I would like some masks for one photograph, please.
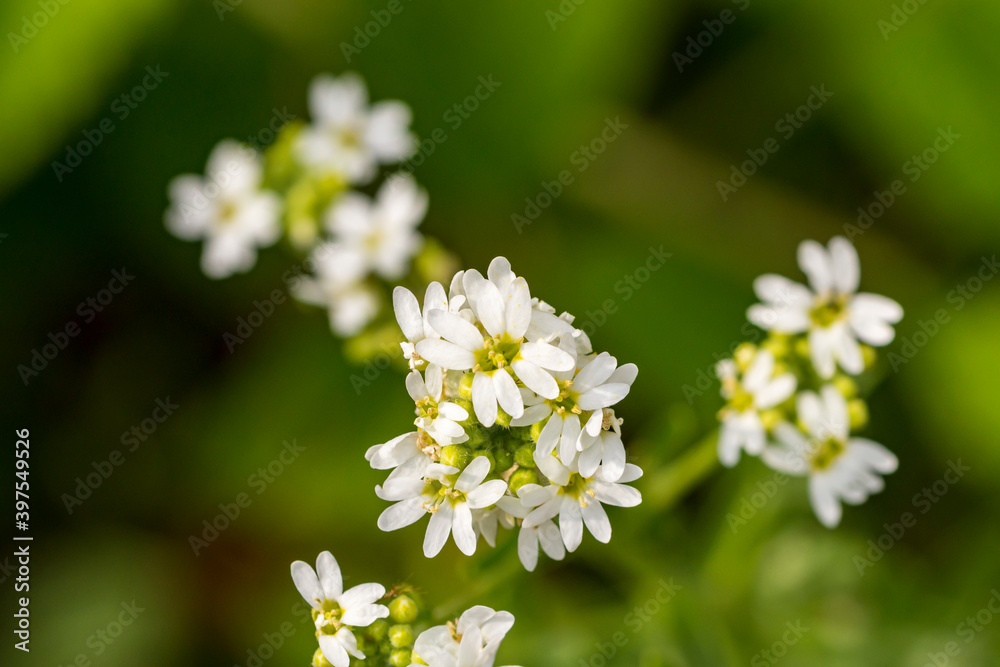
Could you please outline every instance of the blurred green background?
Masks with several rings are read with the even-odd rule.
[[[1000,581],[997,476],[1000,472],[996,284],[970,282],[998,248],[1000,11],[993,2],[655,2],[648,0],[438,4],[411,0],[347,63],[342,49],[387,3],[126,0],[8,0],[0,6],[0,91],[0,267],[4,288],[4,448],[12,451],[15,427],[31,430],[32,653],[13,651],[11,545],[3,546],[5,664],[70,665],[82,655],[94,665],[252,665],[267,637],[289,620],[296,631],[262,664],[308,665],[315,640],[291,610],[298,597],[288,574],[288,562],[332,549],[350,582],[410,580],[450,612],[474,602],[510,610],[518,617],[497,664],[550,665],[923,665],[953,641],[960,651],[948,665],[995,665],[1000,622],[969,632],[958,625],[984,608]],[[643,507],[610,511],[615,533],[610,546],[587,538],[577,554],[521,574],[510,532],[499,548],[463,559],[452,544],[433,562],[421,555],[422,526],[384,535],[374,524],[383,506],[371,489],[384,478],[363,460],[364,449],[409,429],[411,405],[397,371],[385,371],[358,395],[349,377],[366,369],[349,363],[321,313],[287,302],[231,355],[222,340],[297,260],[282,248],[266,250],[252,273],[217,283],[198,269],[199,245],[172,239],[161,222],[170,177],[201,169],[216,140],[255,135],[280,108],[305,119],[307,83],[320,71],[364,74],[374,98],[407,100],[422,138],[441,126],[448,135],[413,173],[432,195],[424,230],[478,269],[504,253],[540,297],[591,322],[607,298],[619,308],[592,337],[596,347],[639,365],[639,379],[621,409],[631,458],[646,469]],[[899,178],[907,190],[855,240],[862,259],[862,288],[899,299],[907,313],[892,352],[911,342],[913,357],[886,376],[871,400],[870,436],[897,452],[902,464],[885,489],[829,532],[810,513],[803,481],[790,481],[735,533],[726,518],[773,476],[756,460],[710,476],[704,486],[674,503],[661,470],[710,430],[720,402],[715,384],[690,402],[684,393],[741,339],[754,276],[773,270],[799,279],[794,253],[799,240],[839,234]],[[16,369],[71,321],[82,330],[26,387]],[[519,235],[510,219],[566,168],[574,182]],[[716,186],[772,136],[781,148],[724,202]],[[616,116],[629,127],[582,173],[571,156]],[[252,500],[197,556],[188,541],[242,492]],[[125,460],[70,514],[63,499],[116,449]],[[857,560],[907,511],[918,519],[862,577]],[[58,178],[53,166],[107,118],[114,128],[79,166]],[[443,116],[490,75],[502,85],[456,129]],[[124,267],[135,279],[89,322],[78,309]],[[614,286],[661,246],[673,257],[627,298]],[[180,407],[133,451],[120,438],[168,399]],[[806,102],[813,85],[834,93],[790,138],[775,125]],[[286,439],[306,449],[263,489],[255,474],[278,456]],[[971,469],[932,503],[914,498],[959,460]],[[168,75],[123,117],[121,98],[158,66]],[[949,127],[960,137],[924,171],[910,165]],[[98,636],[132,600],[144,611],[109,644]],[[647,617],[636,614],[670,578],[684,588]],[[778,658],[764,655],[797,620],[808,630]],[[950,317],[930,337],[920,333],[940,308]]]

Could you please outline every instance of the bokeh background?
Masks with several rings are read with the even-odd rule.
[[[924,665],[950,641],[961,650],[948,664],[993,665],[1000,648],[1000,621],[968,633],[958,625],[985,608],[1000,580],[998,397],[1000,301],[989,267],[998,245],[1000,10],[986,1],[790,3],[678,1],[439,3],[402,0],[402,9],[348,64],[342,48],[387,2],[95,0],[47,3],[51,17],[25,42],[11,41],[46,2],[7,0],[0,6],[0,147],[0,273],[3,277],[4,485],[12,485],[14,428],[31,430],[32,653],[14,652],[7,628],[3,664],[70,665],[82,655],[94,665],[254,665],[260,646],[288,620],[296,631],[262,665],[308,665],[315,640],[291,610],[298,598],[288,575],[288,562],[332,549],[351,582],[410,580],[443,612],[477,602],[512,611],[518,618],[497,662],[530,665]],[[374,525],[383,504],[371,491],[383,474],[367,469],[363,451],[409,428],[411,406],[398,371],[386,369],[358,394],[350,379],[366,367],[348,361],[321,313],[287,302],[231,355],[222,339],[296,260],[280,246],[266,251],[251,274],[214,283],[198,271],[199,245],[170,238],[162,223],[167,181],[179,172],[199,171],[217,139],[255,135],[279,108],[305,119],[307,83],[320,71],[364,74],[374,98],[407,100],[422,138],[441,126],[448,135],[413,173],[432,195],[424,231],[479,269],[503,253],[539,296],[585,320],[610,298],[618,309],[593,336],[596,346],[640,367],[639,379],[622,408],[631,458],[647,469],[640,509],[610,511],[615,535],[607,547],[588,538],[576,555],[521,574],[510,533],[500,548],[462,559],[452,544],[433,562],[420,554],[421,527],[384,535]],[[810,514],[803,481],[791,481],[735,532],[726,518],[773,476],[757,461],[710,472],[698,490],[676,497],[671,461],[702,470],[706,461],[683,456],[712,428],[721,400],[701,377],[741,339],[754,276],[771,270],[798,278],[794,251],[800,240],[842,234],[898,178],[907,190],[854,241],[862,254],[862,288],[894,296],[908,313],[890,350],[914,352],[897,370],[884,363],[867,434],[897,452],[902,464],[885,489],[829,532]],[[575,182],[519,234],[510,219],[564,169],[574,170]],[[16,369],[73,320],[83,330],[26,387]],[[715,185],[772,136],[781,148],[725,202]],[[251,505],[196,556],[188,541],[242,492]],[[63,498],[116,449],[125,461],[70,514]],[[109,117],[114,128],[79,166],[58,178],[52,164]],[[571,159],[616,116],[629,127],[581,174]],[[136,278],[88,323],[77,308],[123,268]],[[861,575],[857,559],[907,511],[918,521]],[[614,286],[661,246],[673,257],[626,299]],[[121,435],[152,415],[157,399],[175,402],[177,410],[132,452]],[[774,126],[806,101],[815,85],[834,93],[790,138]],[[502,84],[456,129],[443,115],[474,92],[481,75]],[[157,66],[169,74],[124,119],[116,102]],[[304,451],[262,490],[251,478],[293,439]],[[960,137],[913,181],[912,161],[949,128]],[[144,611],[109,644],[98,636],[132,600]],[[670,579],[684,588],[643,621],[635,613]],[[1,551],[5,628],[13,623],[10,543]],[[797,621],[809,630],[778,659],[762,655]],[[941,484],[950,460],[970,468],[956,484]],[[950,318],[930,336],[918,334],[940,309]],[[626,639],[608,660],[599,649],[618,633]],[[914,499],[939,481],[934,503]]]

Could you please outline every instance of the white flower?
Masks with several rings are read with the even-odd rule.
[[[316,248],[312,254],[311,261],[315,268],[315,276],[304,278],[293,286],[293,296],[302,301],[328,309],[331,329],[340,336],[349,337],[361,331],[378,314],[380,298],[378,292],[363,280],[367,272],[364,257],[345,245],[334,243],[326,243]]]
[[[535,458],[537,467],[551,482],[549,486],[527,485],[518,491],[525,504],[534,508],[523,521],[527,525],[538,525],[557,516],[562,537],[567,550],[573,552],[581,544],[584,526],[602,543],[610,542],[611,524],[601,503],[622,507],[634,507],[641,503],[641,494],[635,488],[624,485],[641,477],[641,469],[628,463],[619,479],[607,479],[600,468],[592,478],[586,478],[573,469],[573,464],[565,465],[552,456]]]
[[[490,471],[490,462],[486,457],[480,456],[473,459],[452,485],[449,478],[459,472],[458,468],[430,462],[421,472],[418,463],[412,464],[409,472],[400,475],[401,467],[396,469],[377,492],[382,499],[397,502],[382,513],[378,522],[379,527],[387,532],[410,525],[418,520],[426,513],[431,513],[424,541],[424,554],[431,559],[441,551],[450,534],[461,551],[467,555],[475,554],[477,538],[473,522],[473,510],[488,508],[496,503],[506,492],[507,484],[503,479],[484,481]],[[421,461],[420,457],[413,457],[413,461]],[[413,473],[422,472],[419,477]]]
[[[336,199],[326,214],[326,227],[338,243],[342,243],[363,258],[370,269],[387,280],[400,279],[407,271],[410,260],[420,248],[423,239],[415,230],[426,213],[428,201],[426,192],[419,188],[410,175],[390,179],[381,186],[374,200],[358,192],[349,192]]]
[[[795,391],[798,382],[792,373],[783,373],[775,377],[775,358],[769,350],[759,350],[747,370],[738,378],[737,366],[733,360],[723,360],[717,364],[716,371],[722,382],[721,389],[722,396],[727,400],[727,405],[721,412],[722,425],[718,443],[718,454],[722,464],[730,468],[738,462],[741,450],[745,449],[750,455],[760,455],[766,445],[766,430],[760,416],[760,412],[785,402]]]
[[[428,379],[426,384],[419,371],[412,371],[406,378],[407,391],[416,403],[420,415],[414,424],[427,433],[438,445],[443,446],[465,442],[469,438],[464,428],[458,423],[469,419],[469,413],[462,407],[449,401],[441,401],[443,382],[440,368],[431,364],[426,372]]]
[[[422,662],[430,667],[492,667],[501,642],[514,623],[514,616],[504,611],[497,612],[486,606],[476,606],[463,613],[456,622],[433,627],[423,632],[416,640],[413,652]],[[410,667],[418,667],[419,663],[413,663]]]
[[[385,588],[379,583],[360,584],[344,592],[340,568],[330,551],[324,551],[318,557],[315,571],[304,561],[294,561],[291,566],[291,574],[296,587],[305,600],[313,607],[320,647],[327,660],[336,667],[348,667],[351,656],[363,660],[365,656],[357,647],[357,641],[351,629],[368,627],[377,619],[385,618],[390,614],[387,606],[374,603],[385,595]]]
[[[545,341],[525,342],[524,338],[532,316],[531,299],[527,283],[523,278],[515,277],[506,259],[499,257],[491,262],[488,280],[474,270],[465,271],[462,278],[462,288],[481,329],[460,315],[442,310],[431,310],[427,315],[428,323],[444,340],[425,338],[416,343],[416,353],[428,361],[451,370],[473,370],[472,397],[474,411],[481,424],[488,427],[496,422],[499,406],[514,419],[523,415],[524,405],[514,375],[527,387],[546,398],[555,398],[559,393],[558,386],[550,371],[570,370],[575,363],[572,356]]]
[[[518,556],[527,571],[534,571],[537,566],[539,554],[539,546],[552,560],[561,560],[565,557],[566,551],[559,528],[553,520],[547,519],[535,525],[522,521],[521,528],[518,537]],[[529,492],[538,485],[524,485],[518,491],[518,497],[510,496],[505,496],[498,501],[498,506],[506,515],[519,519],[525,519],[531,512],[533,507],[525,502],[523,495],[525,489]]]
[[[604,443],[600,434],[604,425],[604,409],[616,404],[628,394],[638,372],[634,363],[617,367],[617,360],[604,351],[590,360],[578,371],[552,373],[560,386],[560,392],[555,400],[540,402],[528,398],[525,414],[521,419],[512,420],[512,425],[528,425],[548,419],[539,435],[536,445],[536,456],[546,457],[558,447],[559,458],[564,461],[572,460],[578,452]],[[581,471],[588,477],[593,474],[601,457],[597,452],[590,452],[582,466]],[[562,336],[559,349],[566,351],[577,343],[571,336]],[[585,428],[580,424],[584,412],[591,412]],[[624,465],[624,449],[622,449],[621,465]]]
[[[832,377],[838,363],[844,371],[857,375],[865,369],[859,341],[875,346],[887,345],[894,337],[893,325],[903,317],[901,305],[887,297],[865,293],[857,294],[860,275],[858,256],[852,244],[842,237],[834,237],[826,248],[814,241],[804,241],[798,248],[798,264],[808,278],[811,289],[772,273],[755,279],[754,289],[758,297],[766,303],[753,305],[747,312],[748,319],[761,328],[779,333],[794,334],[808,331],[809,348],[816,371],[824,378]]]
[[[841,500],[850,504],[861,504],[873,493],[881,491],[885,485],[880,475],[893,473],[898,465],[897,457],[881,445],[865,438],[849,437],[849,419],[847,405],[843,395],[832,385],[824,385],[819,396],[812,392],[802,392],[797,399],[798,420],[805,428],[806,434],[788,423],[779,424],[774,430],[780,445],[767,447],[762,454],[762,460],[776,470],[795,475],[809,475],[809,492],[811,504],[818,518],[825,526],[832,528],[839,524],[842,512]]]
[[[437,309],[457,314],[465,303],[465,297],[461,295],[454,296],[449,300],[441,283],[433,282],[427,288],[425,293],[423,311],[413,293],[401,286],[395,287],[393,293],[393,303],[396,319],[407,341],[400,344],[405,357],[408,361],[411,369],[416,370],[422,368],[425,362],[416,352],[415,345],[426,338],[433,339],[440,338],[431,326],[427,318],[429,311]]]
[[[209,157],[205,177],[189,174],[174,178],[169,185],[170,206],[165,214],[166,227],[175,235],[186,240],[205,239],[205,245],[201,262],[203,271],[212,278],[222,278],[238,272],[246,272],[256,263],[257,248],[272,245],[281,235],[279,219],[281,200],[276,194],[261,189],[262,165],[258,153],[232,140],[226,140],[216,146]]]
[[[495,504],[504,494],[507,488],[507,482],[499,479],[484,481],[490,470],[490,461],[481,456],[474,459],[461,474],[451,490],[444,486],[440,494],[438,504],[430,508],[432,515],[428,525],[424,543],[424,554],[429,558],[436,556],[441,550],[451,533],[458,548],[467,556],[475,553],[477,540],[473,525],[472,510],[485,508]]]
[[[312,82],[309,92],[309,107],[314,122],[302,130],[297,138],[295,148],[302,162],[312,168],[341,175],[351,183],[362,184],[369,182],[376,175],[379,164],[388,164],[400,161],[410,156],[416,147],[416,139],[410,132],[411,113],[407,105],[397,101],[385,101],[369,106],[367,89],[363,80],[355,74],[349,73],[337,78],[327,74],[317,76]]]

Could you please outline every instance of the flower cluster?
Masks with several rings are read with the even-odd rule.
[[[634,364],[621,365],[606,351],[596,355],[586,334],[572,326],[573,317],[531,296],[526,280],[514,274],[507,260],[498,256],[490,265],[486,277],[472,269],[455,274],[447,293],[440,283],[429,285],[422,304],[406,288],[396,287],[393,299],[398,322],[406,339],[401,348],[412,369],[405,385],[416,406],[415,430],[369,449],[366,457],[374,469],[393,469],[384,484],[375,489],[380,498],[395,503],[380,515],[378,527],[391,532],[431,515],[423,544],[426,557],[437,556],[451,535],[462,553],[473,555],[480,537],[495,547],[498,528],[519,528],[519,556],[526,569],[534,570],[540,548],[554,560],[579,547],[585,526],[601,543],[610,541],[612,527],[602,504],[629,507],[640,504],[641,494],[627,484],[641,477],[641,469],[627,462],[618,419],[612,407],[627,395],[638,371]]]
[[[422,616],[419,596],[409,585],[398,586],[387,592],[383,585],[375,583],[360,584],[344,591],[341,571],[337,562],[328,550],[318,556],[315,570],[303,561],[292,562],[291,572],[296,588],[311,607],[319,647],[312,660],[313,667],[416,667],[420,665],[432,667],[492,667],[501,642],[514,623],[514,618],[510,613],[479,606],[469,609],[454,622],[425,629],[417,635]]]
[[[256,262],[257,248],[273,245],[284,233],[294,250],[307,255],[304,265],[286,280],[297,299],[327,309],[332,330],[340,336],[355,336],[371,323],[388,303],[388,286],[409,274],[412,259],[424,248],[424,238],[416,231],[427,210],[428,196],[409,174],[397,174],[385,180],[372,197],[355,189],[372,184],[382,166],[400,162],[413,154],[418,142],[410,131],[411,113],[405,104],[392,100],[369,105],[365,83],[355,74],[346,74],[338,78],[322,74],[313,80],[309,92],[310,125],[295,120],[283,126],[273,144],[263,154],[254,147],[231,140],[222,141],[211,153],[204,176],[180,175],[169,186],[170,205],[165,215],[167,228],[182,239],[205,241],[201,267],[209,277],[220,278],[249,270]]]
[[[857,292],[860,276],[858,256],[852,244],[842,237],[834,237],[825,248],[812,240],[799,245],[798,262],[809,281],[809,288],[772,273],[758,277],[753,288],[763,303],[750,307],[746,317],[769,334],[760,345],[745,343],[736,348],[734,358],[721,361],[716,368],[726,406],[718,413],[721,424],[717,453],[724,466],[735,466],[742,451],[758,457],[773,469],[789,474],[809,477],[809,499],[818,518],[827,527],[835,527],[842,517],[841,501],[858,505],[883,488],[882,475],[894,472],[899,462],[883,445],[850,434],[868,424],[867,404],[859,395],[859,379],[875,362],[874,346],[884,346],[894,339],[893,325],[902,319],[902,308],[894,301],[882,296]]]

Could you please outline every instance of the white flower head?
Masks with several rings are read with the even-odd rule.
[[[609,543],[611,536],[611,525],[602,503],[622,507],[634,507],[641,503],[641,492],[626,484],[642,476],[637,466],[627,464],[620,477],[611,480],[603,470],[598,469],[593,477],[583,477],[572,463],[568,466],[561,463],[555,456],[535,457],[538,467],[551,483],[545,486],[534,485],[520,489],[520,496],[526,505],[535,508],[524,518],[524,524],[539,525],[558,516],[559,527],[566,549],[572,553],[581,544],[584,526],[602,543]]]
[[[838,364],[846,372],[857,375],[865,369],[859,341],[874,346],[883,346],[892,341],[895,333],[892,326],[902,318],[903,310],[898,303],[884,296],[857,292],[860,276],[858,255],[852,244],[845,237],[833,237],[826,248],[814,241],[803,241],[798,248],[798,264],[808,278],[809,288],[774,274],[762,275],[754,281],[754,291],[764,303],[751,306],[747,314],[748,320],[764,329],[778,333],[791,334],[807,333],[812,362],[818,374],[825,379],[832,377]]]
[[[315,570],[303,561],[294,561],[291,566],[291,574],[296,587],[305,600],[312,606],[320,647],[325,658],[335,667],[349,667],[350,656],[363,660],[366,655],[358,649],[357,640],[351,628],[365,628],[377,620],[389,616],[389,608],[376,602],[386,594],[384,586],[376,583],[362,584],[344,591],[341,571],[333,555],[328,551],[323,551],[318,558]]]
[[[411,111],[404,103],[397,101],[385,101],[369,106],[367,89],[363,80],[357,74],[347,73],[338,78],[325,74],[317,76],[312,82],[309,92],[309,106],[312,117],[312,124],[303,129],[297,138],[295,148],[299,159],[310,168],[339,175],[355,185],[369,183],[377,172],[379,165],[398,162],[411,156],[416,147],[416,140],[410,131]]]
[[[303,278],[293,286],[293,295],[301,301],[328,309],[330,328],[339,335],[346,337],[355,335],[371,322],[378,313],[380,305],[380,294],[365,280],[367,269],[364,257],[348,246],[337,243],[326,243],[316,247],[311,255],[310,262],[315,267],[313,276]]]
[[[505,611],[497,612],[486,606],[475,606],[463,613],[456,622],[433,627],[423,632],[416,640],[413,653],[423,662],[413,663],[411,667],[423,664],[433,667],[493,667],[500,644],[514,623],[513,615]]]
[[[419,188],[412,176],[406,175],[386,181],[380,188],[374,200],[360,193],[351,191],[336,199],[326,214],[326,227],[336,241],[343,244],[362,258],[367,269],[388,280],[399,279],[406,274],[411,259],[419,250],[424,239],[415,231],[426,213],[428,201],[426,192]]]
[[[870,494],[879,492],[885,487],[881,475],[890,474],[898,468],[897,457],[880,444],[864,438],[850,437],[849,414],[844,396],[832,385],[825,385],[820,393],[802,392],[797,398],[798,420],[806,432],[786,422],[774,428],[778,443],[766,448],[761,459],[773,469],[789,474],[809,477],[809,494],[812,507],[822,524],[830,528],[838,526],[842,514],[841,501],[856,505],[864,502]]]
[[[738,462],[742,449],[753,455],[760,455],[764,450],[767,433],[759,413],[785,402],[795,391],[798,382],[793,374],[786,372],[777,375],[774,355],[769,350],[759,350],[741,378],[734,360],[724,360],[717,364],[716,370],[722,382],[721,389],[722,396],[727,400],[727,405],[720,413],[722,423],[718,446],[718,453],[721,462],[729,468]]]
[[[477,419],[485,426],[492,426],[497,420],[498,406],[513,418],[521,417],[525,407],[516,381],[545,397],[554,399],[560,392],[551,372],[571,369],[575,362],[572,356],[543,340],[529,341],[524,339],[532,316],[531,299],[527,282],[513,274],[506,259],[499,257],[491,262],[488,280],[475,270],[464,271],[462,287],[475,320],[471,322],[460,314],[436,309],[427,313],[427,320],[440,339],[425,338],[416,343],[415,351],[421,358],[450,370],[473,371],[472,400]]]
[[[396,318],[406,340],[401,347],[411,369],[418,370],[424,368],[426,362],[416,353],[415,344],[426,338],[441,339],[428,322],[428,314],[433,310],[442,310],[452,313],[458,313],[465,304],[465,295],[456,295],[449,298],[441,284],[437,282],[431,282],[425,292],[422,311],[419,303],[413,293],[401,286],[395,287],[393,293],[393,305]]]
[[[190,174],[175,177],[169,186],[170,205],[165,214],[166,227],[175,235],[186,240],[204,239],[205,244],[201,262],[203,271],[212,278],[223,278],[238,272],[247,272],[256,262],[257,248],[271,245],[279,238],[281,231],[280,222],[281,200],[275,193],[261,189],[263,167],[258,152],[233,140],[225,140],[214,148],[208,160],[204,177]]]

